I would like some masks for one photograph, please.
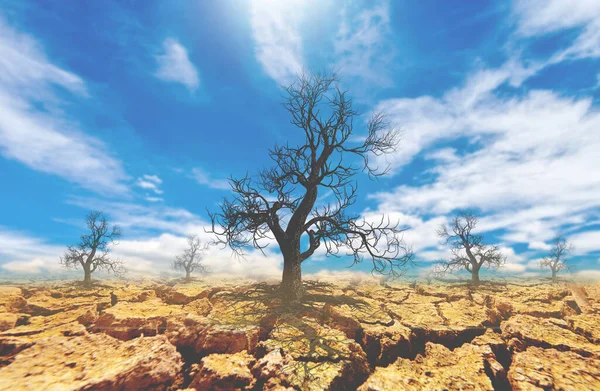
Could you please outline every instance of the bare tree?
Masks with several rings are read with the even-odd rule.
[[[109,259],[110,246],[116,244],[121,235],[120,227],[116,225],[109,227],[109,223],[103,213],[99,211],[92,211],[87,215],[85,220],[89,233],[81,235],[79,245],[69,246],[63,257],[60,258],[60,263],[67,268],[77,268],[82,267],[84,272],[84,277],[83,284],[86,288],[91,286],[91,274],[97,270],[103,270],[119,276],[123,275],[125,270],[123,267],[122,261]]]
[[[228,246],[238,255],[243,255],[243,249],[253,247],[262,251],[267,246],[266,239],[276,240],[283,257],[284,265],[280,292],[284,302],[296,302],[302,298],[301,265],[323,244],[327,255],[339,256],[340,248],[345,248],[355,264],[361,262],[365,256],[373,261],[373,271],[395,275],[400,274],[400,268],[413,261],[413,254],[399,236],[404,230],[382,217],[380,222],[373,222],[348,213],[348,208],[355,203],[357,186],[352,177],[360,171],[366,171],[370,178],[385,173],[369,165],[369,156],[393,152],[399,140],[399,133],[390,127],[382,113],[373,115],[367,125],[367,135],[360,140],[354,132],[354,120],[359,114],[352,106],[352,102],[339,87],[337,74],[303,74],[291,85],[285,89],[287,96],[283,105],[291,116],[291,123],[302,131],[304,142],[297,146],[276,146],[268,151],[274,166],[261,172],[254,182],[247,175],[239,179],[229,178],[234,194],[233,200],[225,199],[220,205],[220,213],[209,213],[212,223],[212,232],[218,236],[216,242]],[[316,202],[320,190],[332,194],[335,201],[321,206]]]
[[[451,248],[452,256],[449,260],[444,260],[439,262],[436,269],[438,273],[452,272],[464,269],[471,273],[472,279],[472,283],[479,284],[479,272],[482,267],[493,268],[497,269],[503,266],[506,261],[506,256],[502,255],[497,245],[484,245],[482,235],[472,233],[477,224],[479,218],[469,211],[460,211],[454,217],[451,222],[449,227],[444,224],[440,225],[437,231],[437,235],[441,238],[444,245],[450,244]]]
[[[208,267],[201,262],[203,256],[203,252],[208,249],[208,243],[204,244],[202,243],[197,235],[190,235],[187,240],[188,246],[181,255],[175,257],[173,264],[174,269],[179,270],[185,270],[186,274],[185,281],[190,281],[192,272],[196,271],[202,274],[208,273]]]
[[[552,273],[552,281],[555,282],[557,281],[557,273],[562,270],[569,270],[569,266],[565,263],[565,259],[574,248],[572,244],[569,244],[565,238],[561,236],[556,236],[553,241],[553,246],[549,253],[547,257],[543,258],[540,262],[540,268],[549,268]]]

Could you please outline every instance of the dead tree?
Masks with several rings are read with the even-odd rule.
[[[557,281],[557,273],[562,270],[568,270],[569,268],[567,264],[565,263],[565,259],[574,248],[573,245],[569,244],[565,238],[561,236],[556,236],[553,241],[553,246],[549,253],[547,257],[543,258],[540,262],[540,268],[549,268],[552,273],[552,281],[555,282]]]
[[[283,257],[283,272],[280,292],[284,302],[297,302],[303,297],[301,266],[320,246],[324,246],[327,255],[338,256],[343,247],[356,265],[366,257],[372,259],[373,271],[399,276],[402,267],[413,260],[413,253],[404,243],[400,235],[404,230],[382,217],[379,222],[368,221],[347,211],[355,203],[357,187],[352,178],[360,171],[366,171],[371,179],[386,172],[370,166],[369,157],[394,152],[399,139],[399,133],[386,122],[383,114],[374,114],[367,124],[367,135],[360,139],[353,129],[359,113],[352,107],[352,101],[338,85],[339,77],[335,74],[303,74],[291,85],[285,89],[287,95],[284,105],[291,117],[291,123],[301,131],[303,142],[296,146],[276,146],[268,151],[274,166],[260,172],[259,176],[253,180],[248,177],[229,179],[234,195],[232,200],[225,199],[220,205],[219,213],[209,213],[212,224],[211,232],[217,235],[216,243],[227,245],[238,255],[243,255],[243,250],[252,247],[262,251],[267,245],[266,240],[276,240]],[[332,202],[320,206],[316,200],[322,190],[333,195]]]
[[[437,235],[442,239],[442,244],[451,246],[452,255],[450,259],[440,261],[436,266],[436,271],[441,274],[448,272],[452,272],[464,269],[470,273],[472,278],[472,283],[478,284],[480,280],[479,276],[479,272],[482,267],[498,269],[504,265],[506,261],[506,256],[502,255],[497,245],[484,245],[482,235],[472,233],[479,219],[471,211],[460,211],[453,218],[449,227],[444,224],[440,225],[437,231]]]
[[[121,235],[120,227],[116,225],[110,227],[106,218],[102,212],[98,211],[92,211],[87,215],[85,220],[89,233],[81,235],[79,244],[70,246],[69,245],[63,257],[60,258],[60,263],[67,268],[82,268],[84,272],[84,278],[83,283],[84,287],[91,287],[91,274],[97,270],[102,270],[113,274],[119,276],[123,275],[125,270],[123,267],[122,261],[109,259],[110,246],[116,244]]]
[[[185,281],[191,281],[191,273],[195,271],[204,274],[208,273],[208,267],[204,265],[201,261],[203,257],[203,253],[208,249],[208,244],[203,244],[197,235],[192,235],[187,238],[188,246],[181,255],[175,257],[173,264],[174,269],[179,270],[185,270],[186,274]]]

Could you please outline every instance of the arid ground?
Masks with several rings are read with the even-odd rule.
[[[291,308],[280,305],[274,284],[245,281],[198,281],[187,284],[150,280],[133,282],[99,282],[88,291],[72,282],[0,286],[0,390],[17,390],[325,390],[600,390],[600,284],[549,283],[540,281],[488,283],[474,289],[462,283],[383,284],[368,281],[307,281],[305,301]]]

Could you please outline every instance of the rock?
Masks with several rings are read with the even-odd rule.
[[[268,340],[262,342],[262,346],[268,351],[276,349],[282,349],[285,355],[288,355],[295,359],[322,361],[326,360],[337,361],[344,358],[350,358],[354,356],[357,358],[364,357],[364,353],[359,345],[355,341],[349,340],[343,332],[319,324],[316,320],[308,318],[299,318],[292,316],[287,316],[279,321],[271,332]]]
[[[194,300],[195,299],[193,296],[191,297],[181,292],[175,291],[170,291],[166,292],[163,298],[164,302],[168,304],[177,305],[183,305],[188,303]]]
[[[139,293],[133,301],[142,302],[143,302],[156,297],[156,295],[154,291],[144,291],[140,293]]]
[[[482,346],[486,345],[491,346],[493,350],[501,346],[505,346],[506,342],[502,339],[501,334],[495,332],[488,328],[484,334],[475,338],[471,342],[472,345]]]
[[[165,333],[165,334],[171,343],[175,346],[183,349],[195,346],[200,337],[211,324],[211,320],[207,317],[203,317],[193,314],[188,314],[184,317],[168,318]],[[195,353],[199,353],[197,350]]]
[[[249,368],[255,365],[256,359],[245,352],[239,352],[234,354],[212,354],[202,359],[197,373],[191,382],[190,387],[200,390],[213,390],[217,391],[236,390],[249,390],[254,386],[255,380]]]
[[[359,391],[379,391],[400,389],[408,391],[429,390],[494,390],[492,383],[486,372],[487,363],[496,361],[489,347],[477,346],[466,344],[452,351],[441,345],[427,342],[425,349],[425,357],[418,356],[414,361],[401,358],[386,368],[378,367],[365,383],[358,388]],[[496,368],[500,365],[495,363]]]
[[[600,314],[582,314],[580,315],[571,316],[566,318],[568,325],[569,329],[575,333],[583,336],[591,342],[595,344],[600,344]]]
[[[281,353],[281,349],[273,349],[260,358],[256,364],[252,369],[252,372],[256,378],[265,381],[276,376],[281,373],[284,367],[289,361],[284,358]]]
[[[437,306],[439,315],[445,320],[445,325],[452,329],[457,329],[461,330],[468,329],[484,329],[489,325],[495,324],[497,321],[495,313],[491,319],[490,314],[487,307],[473,303],[473,302],[466,299],[462,299],[456,301],[439,303]]]
[[[54,337],[40,340],[33,346],[18,353],[11,364],[0,369],[0,389],[21,390],[91,390],[115,390],[164,389],[175,381],[182,366],[181,358],[173,346],[168,343],[166,337],[160,336],[139,339],[125,343],[103,334],[72,337]]]
[[[343,332],[321,325],[315,319],[288,316],[278,322],[270,334],[268,339],[259,344],[260,350],[268,353],[264,357],[270,357],[269,352],[282,352],[286,362],[282,371],[286,385],[290,385],[299,389],[318,390],[352,390],[365,379],[369,371],[366,356],[358,343],[348,339]]]
[[[22,296],[22,291],[19,287],[5,286],[0,286],[0,312],[22,312],[25,308],[27,304],[27,300]]]
[[[514,309],[513,307],[510,303],[502,301],[496,301],[495,303],[495,307],[498,312],[503,319],[508,319],[514,313]]]
[[[362,333],[360,342],[367,356],[367,360],[371,365],[386,366],[394,361],[399,357],[409,357],[412,353],[412,341],[415,337],[414,333],[408,328],[397,322],[390,326],[374,325],[364,325],[362,329]]]
[[[0,336],[35,336],[34,340],[55,335],[81,335],[86,333],[85,326],[89,326],[97,317],[96,305],[85,305],[72,310],[57,313],[53,315],[43,316],[34,316],[28,317],[26,322],[23,324],[0,333]]]
[[[535,347],[529,347],[526,351],[517,353],[513,357],[512,364],[508,373],[508,379],[514,391],[573,390],[600,390],[600,363],[599,359],[584,358],[575,353]]]
[[[100,315],[93,328],[95,332],[103,332],[109,335],[122,340],[127,340],[138,337],[143,334],[149,336],[160,334],[166,330],[168,319],[173,317],[182,316],[185,314],[179,307],[166,305],[159,299],[152,299],[142,302],[120,302],[113,307],[108,308]]]
[[[161,291],[160,290],[160,296],[158,291],[157,290],[157,295],[162,297],[165,303],[175,305],[184,305],[189,303],[197,299],[201,298],[205,298],[209,296],[213,289],[209,289],[205,286],[183,285],[185,286],[176,286],[172,288],[168,288]]]
[[[584,287],[578,284],[573,283],[569,283],[568,286],[571,292],[574,299],[583,313],[593,313],[594,311],[593,300],[594,302],[594,294],[592,294],[592,298],[589,297],[588,293]],[[590,291],[594,290],[592,288]]]
[[[207,316],[212,310],[212,305],[207,298],[200,298],[202,299],[197,299],[190,302],[182,308],[187,312],[192,312],[199,315],[203,316]]]
[[[592,344],[584,337],[576,334],[569,330],[567,322],[554,319],[549,319],[537,318],[526,315],[516,315],[501,324],[504,339],[516,339],[524,342],[524,346],[535,346],[547,348],[553,348],[562,351],[570,350],[585,356],[591,356],[600,357],[600,346]]]
[[[488,325],[493,324],[494,317],[489,315],[489,309],[465,299],[461,299],[450,302],[433,302],[424,300],[421,304],[386,304],[397,320],[403,325],[411,329],[416,336],[416,340],[438,343],[451,347],[457,347],[463,343],[471,340],[476,336],[484,333]]]
[[[190,313],[187,316],[173,319],[168,319],[165,332],[171,343],[180,348],[192,348],[195,353],[200,355],[219,354],[234,354],[245,350],[251,353],[255,352],[259,337],[260,331],[259,326],[249,325],[218,324],[209,318]]]
[[[18,314],[10,313],[0,313],[0,332],[14,328],[19,320],[19,316]]]
[[[411,328],[412,330],[419,329],[428,329],[434,325],[437,327],[443,326],[444,321],[439,314],[434,304],[430,302],[425,302],[421,304],[402,304],[386,303],[385,305],[386,309],[390,312],[394,319],[398,321],[405,326]]]
[[[561,318],[565,310],[563,301],[553,301],[548,303],[541,301],[531,301],[527,302],[513,302],[512,305],[514,314],[519,314],[542,318]]]
[[[27,305],[23,312],[36,316],[46,316],[55,314],[66,311],[74,310],[80,307],[93,305],[97,305],[100,303],[109,303],[108,297],[104,298],[100,298],[94,295],[82,296],[77,296],[65,299],[66,298],[55,298],[49,295],[48,292],[42,291],[40,292],[36,292],[34,295],[27,299]]]
[[[12,362],[15,356],[20,352],[34,345],[34,342],[25,338],[15,337],[0,337],[0,367],[7,365]]]
[[[211,325],[202,332],[195,344],[195,351],[202,354],[207,354],[218,353],[222,354],[227,353],[237,353],[245,350],[250,353],[254,353],[258,344],[259,326],[252,326],[240,327],[233,325]]]

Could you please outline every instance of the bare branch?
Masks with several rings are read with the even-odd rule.
[[[202,261],[205,252],[207,251],[209,247],[208,243],[202,243],[197,235],[191,235],[187,238],[188,246],[181,255],[177,256],[173,262],[174,269],[179,270],[184,270],[186,273],[186,279],[190,279],[191,272],[197,272],[201,274],[208,274],[209,269]]]
[[[569,271],[571,269],[566,262],[566,257],[574,250],[574,246],[568,242],[563,236],[558,235],[553,240],[551,249],[548,255],[540,261],[540,267],[542,268],[551,269],[553,280],[556,280],[556,274],[560,271],[565,270]]]
[[[364,170],[370,177],[381,175],[377,168],[369,166],[369,156],[393,152],[399,140],[399,133],[387,122],[383,113],[374,114],[366,126],[366,135],[361,143],[356,141],[354,125],[359,114],[353,107],[352,101],[338,85],[339,77],[336,73],[302,74],[292,85],[285,89],[286,97],[283,105],[291,117],[291,123],[304,135],[304,142],[299,145],[277,145],[268,151],[274,167],[263,170],[253,183],[248,177],[229,180],[235,197],[223,200],[217,213],[209,213],[212,225],[209,232],[218,236],[214,243],[229,246],[238,256],[251,247],[263,251],[269,241],[275,240],[284,256],[284,272],[299,269],[285,266],[286,262],[299,263],[309,258],[321,246],[325,246],[327,255],[337,256],[341,247],[346,248],[356,264],[366,257],[372,260],[374,271],[398,275],[402,267],[414,260],[412,250],[402,242],[401,234],[406,229],[390,223],[374,224],[366,221],[358,222],[358,216],[350,216],[345,212],[355,203],[357,186],[353,176]],[[317,205],[318,194],[323,190],[331,191],[335,197],[335,203],[322,206]],[[308,236],[308,247],[301,250],[301,239]]]
[[[437,230],[437,234],[440,239],[441,244],[450,246],[452,255],[450,259],[439,261],[436,270],[439,275],[445,272],[454,272],[464,269],[472,274],[473,281],[479,281],[479,270],[483,267],[497,269],[505,265],[506,257],[500,251],[498,246],[492,245],[493,246],[483,244],[483,237],[473,232],[478,222],[478,218],[472,211],[459,211],[452,219],[449,226],[442,224]]]
[[[122,261],[118,260],[113,260],[108,257],[111,246],[118,244],[118,240],[122,234],[120,227],[116,225],[110,226],[103,212],[97,211],[92,211],[85,217],[85,223],[89,233],[81,235],[79,244],[75,246],[68,246],[66,252],[60,259],[60,263],[66,268],[83,268],[85,276],[83,284],[88,285],[91,283],[91,273],[99,269],[113,274],[117,276],[122,276],[125,272]]]

